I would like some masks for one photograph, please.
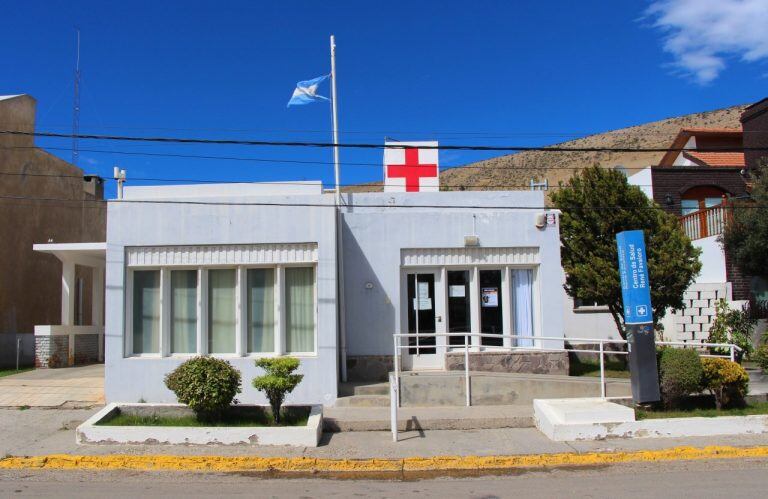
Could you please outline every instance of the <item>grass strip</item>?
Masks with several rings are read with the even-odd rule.
[[[108,419],[100,421],[96,425],[103,426],[146,426],[159,427],[163,426],[172,427],[262,427],[285,426],[306,426],[308,419],[308,411],[301,411],[301,414],[288,413],[284,415],[280,425],[276,425],[271,414],[267,412],[246,414],[225,414],[220,420],[212,421],[200,421],[194,415],[174,416],[150,415],[143,415],[120,413]]]
[[[713,407],[695,407],[672,410],[646,410],[638,408],[635,409],[636,419],[640,420],[649,419],[672,418],[703,417],[740,416],[768,414],[768,402],[759,402],[739,408],[729,408],[718,410]]]

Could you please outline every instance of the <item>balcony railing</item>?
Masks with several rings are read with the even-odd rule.
[[[707,208],[681,216],[680,221],[682,227],[687,236],[692,240],[700,239],[721,234],[723,231],[728,218],[728,208],[725,202],[722,204]]]

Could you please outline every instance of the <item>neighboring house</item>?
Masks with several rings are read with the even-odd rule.
[[[739,149],[743,147],[768,147],[768,98],[746,108],[741,117],[744,129],[738,128],[682,128],[670,145],[670,150],[660,160],[657,166],[648,167],[628,176],[629,182],[639,187],[664,210],[680,218],[681,226],[694,245],[701,249],[702,270],[684,296],[686,309],[674,314],[668,313],[663,321],[665,340],[704,341],[708,336],[718,299],[726,299],[732,306],[740,307],[749,300],[768,300],[768,287],[760,280],[743,274],[717,240],[727,221],[726,215],[729,199],[748,196],[749,175],[765,152],[712,151],[708,152],[693,151],[689,149]],[[607,308],[597,303],[583,304],[566,297],[564,309],[565,338],[618,338],[617,328]]]
[[[742,114],[740,120],[742,124],[743,134],[743,143],[745,148],[749,148],[745,152],[745,162],[749,169],[753,170],[757,168],[761,159],[768,162],[768,98],[766,98],[746,108]]]
[[[342,213],[337,217],[333,194],[323,193],[319,181],[277,187],[273,184],[235,184],[125,188],[124,199],[109,202],[107,239],[101,257],[106,259],[106,327],[105,394],[107,401],[173,402],[175,398],[162,382],[165,375],[190,356],[209,353],[227,359],[243,373],[243,399],[265,402],[249,381],[260,372],[253,363],[259,357],[289,354],[300,358],[304,380],[291,395],[289,402],[334,404],[340,379],[358,380],[383,379],[393,367],[394,333],[412,333],[418,336],[403,341],[402,365],[410,369],[453,369],[464,359],[464,337],[436,337],[435,333],[483,332],[492,336],[470,338],[471,356],[499,371],[567,373],[567,357],[562,348],[562,279],[557,212],[543,209],[543,192],[510,192],[373,193],[344,195]],[[343,270],[344,307],[339,314],[339,271]],[[513,351],[499,349],[515,345],[526,348]],[[511,334],[533,338],[511,339]]]
[[[0,134],[0,367],[15,366],[18,345],[21,363],[27,365],[33,362],[35,343],[33,334],[36,325],[58,323],[63,312],[61,304],[61,287],[62,265],[55,257],[32,251],[35,243],[69,243],[81,241],[104,241],[106,226],[106,208],[103,203],[92,202],[103,198],[102,179],[96,176],[86,176],[81,169],[37,147],[32,136]],[[34,133],[36,100],[28,95],[0,96],[0,129]],[[91,308],[82,305],[91,301],[92,273],[88,267],[72,266],[70,285],[74,296],[67,318],[74,324],[91,324]],[[61,360],[65,365],[69,358]]]

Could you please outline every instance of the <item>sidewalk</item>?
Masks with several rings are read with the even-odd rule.
[[[59,407],[64,405],[72,407],[89,407],[99,404],[103,404],[104,368],[103,363],[85,366],[51,369],[37,369],[0,378],[0,407]]]
[[[476,430],[416,430],[399,433],[399,443],[392,442],[389,431],[326,433],[319,448],[306,448],[271,446],[216,446],[110,445],[78,446],[75,442],[74,429],[98,409],[32,409],[0,409],[0,433],[4,437],[0,443],[0,456],[37,456],[55,454],[96,455],[146,455],[296,457],[336,459],[392,459],[412,457],[455,456],[502,456],[569,453],[634,451],[667,449],[683,446],[702,447],[715,445],[743,447],[768,446],[768,434],[741,436],[682,438],[658,438],[575,442],[565,443],[551,441],[534,428],[511,428]]]

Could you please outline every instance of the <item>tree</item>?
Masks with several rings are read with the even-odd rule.
[[[255,363],[256,366],[264,369],[266,374],[253,379],[253,385],[256,389],[265,393],[270,404],[275,424],[280,424],[281,420],[281,407],[286,395],[291,392],[304,379],[302,374],[292,374],[299,366],[300,362],[297,358],[291,357],[278,357],[276,358],[266,358],[258,359]]]
[[[768,159],[764,158],[758,170],[754,171],[754,181],[751,192],[751,199],[745,200],[731,200],[731,218],[720,238],[727,253],[732,256],[736,264],[745,274],[768,279],[768,221]]]
[[[693,246],[680,227],[677,217],[667,213],[645,195],[639,187],[629,185],[626,176],[618,171],[592,166],[575,175],[550,196],[557,208],[561,210],[561,257],[566,276],[565,290],[572,298],[607,305],[621,336],[625,337],[623,322],[623,310],[615,235],[624,230],[644,230],[654,319],[657,326],[667,309],[680,310],[683,306],[683,293],[691,284],[702,267],[698,259],[700,251]]]

